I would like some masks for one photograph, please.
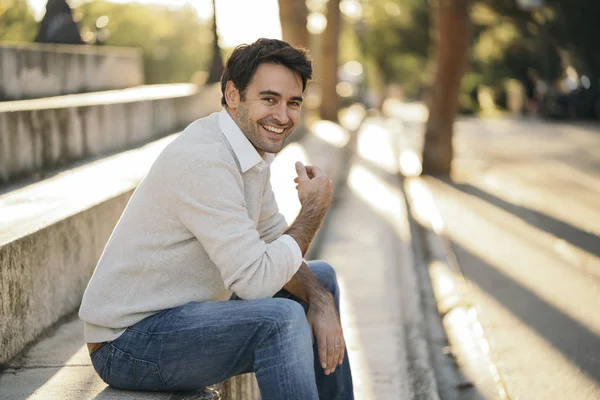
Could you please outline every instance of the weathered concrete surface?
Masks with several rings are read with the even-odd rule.
[[[124,88],[142,85],[144,81],[141,52],[139,49],[125,48],[28,43],[1,43],[0,48],[0,100],[14,100],[62,95]]]
[[[214,85],[199,88],[192,84],[175,84],[171,85],[155,85],[112,91],[0,103],[0,184],[6,184],[18,178],[35,173],[42,174],[74,161],[122,150],[141,144],[181,129],[198,117],[216,110],[220,106],[217,99],[220,88]]]
[[[9,192],[0,196],[0,291],[2,303],[0,319],[7,322],[0,326],[0,364],[6,363],[42,332],[61,318],[77,309],[82,295],[105,243],[132,192],[162,148],[176,136],[172,135],[138,149],[127,152],[68,171],[31,186]],[[82,361],[82,327],[76,323],[55,332],[50,339],[54,345],[37,344],[22,361],[16,360],[0,380],[0,385],[7,390],[0,393],[0,399],[22,398],[23,394],[39,396],[31,398],[53,398],[60,392],[60,398],[171,398],[166,395],[128,394],[135,397],[119,397],[122,392],[107,388],[90,368],[88,360]],[[344,156],[346,141],[336,141],[334,146],[328,136],[332,129],[327,129],[317,137],[309,134],[303,136],[300,142],[290,144],[276,159],[278,173],[272,176],[277,197],[297,198],[294,182],[294,162],[300,158],[306,163],[320,164],[334,181],[342,178],[342,170],[339,165]],[[217,387],[225,399],[250,400],[256,398],[256,380],[250,375],[235,378]],[[58,348],[64,341],[71,347],[60,354],[58,361],[38,362],[35,354],[46,354],[39,347]],[[334,129],[333,137],[341,132]]]

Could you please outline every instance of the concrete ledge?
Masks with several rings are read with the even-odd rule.
[[[29,43],[1,43],[0,48],[0,100],[16,100],[124,88],[143,85],[142,55],[140,49],[125,48]]]
[[[9,183],[21,177],[36,173],[41,174],[82,159],[124,150],[180,129],[202,115],[215,111],[220,105],[217,99],[220,89],[217,84],[200,88],[191,84],[175,84],[171,85],[155,85],[121,90],[0,103],[0,185]]]
[[[0,363],[5,365],[43,332],[63,317],[75,311],[79,305],[81,297],[107,239],[133,191],[157,155],[175,136],[175,134],[145,146],[63,172],[42,182],[14,190],[0,196],[0,265],[0,320],[5,321],[0,327]],[[293,179],[295,175],[294,162],[299,159],[308,164],[320,164],[335,182],[342,177],[340,165],[348,140],[339,140],[346,132],[333,124],[321,130],[318,136],[305,134],[301,141],[289,145],[277,156],[273,170],[274,186],[278,199],[292,203],[297,197]],[[216,388],[222,393],[230,393],[226,398],[245,399],[255,386],[254,377],[237,377]],[[294,211],[283,207],[287,219],[295,219]]]

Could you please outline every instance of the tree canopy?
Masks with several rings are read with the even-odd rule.
[[[567,65],[572,65],[578,72],[600,77],[600,53],[595,50],[596,38],[600,37],[600,25],[596,22],[600,16],[600,2],[577,0],[566,2],[559,0],[547,0],[542,8],[531,10],[520,9],[516,0],[472,0],[471,16],[472,26],[472,47],[468,69],[462,85],[461,108],[469,107],[469,96],[476,87],[483,85],[502,91],[508,79],[524,80],[528,69],[534,69],[542,79],[551,82],[561,77]],[[380,0],[367,3],[365,22],[365,54],[378,65],[382,77],[386,83],[401,83],[408,96],[417,96],[426,85],[431,75],[430,4],[435,5],[435,0]]]

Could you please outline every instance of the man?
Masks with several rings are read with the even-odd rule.
[[[246,372],[255,372],[263,399],[352,399],[352,379],[339,318],[339,293],[334,270],[325,262],[304,263],[303,258],[323,220],[332,198],[331,180],[317,167],[296,163],[298,195],[302,208],[295,222],[288,227],[275,202],[270,182],[269,164],[299,121],[304,89],[313,72],[307,53],[278,40],[260,39],[254,44],[237,47],[227,61],[222,79],[222,111],[193,123],[159,155],[132,197],[109,240],[84,295],[79,315],[85,323],[85,336],[96,372],[112,387],[133,390],[195,390]]]

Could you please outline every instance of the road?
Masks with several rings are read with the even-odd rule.
[[[600,125],[552,123],[534,120],[512,119],[473,119],[460,119],[455,128],[455,156],[452,179],[426,178],[444,222],[444,232],[449,238],[472,293],[472,298],[490,346],[491,354],[511,399],[600,399]],[[405,132],[404,142],[418,148],[420,129]]]

